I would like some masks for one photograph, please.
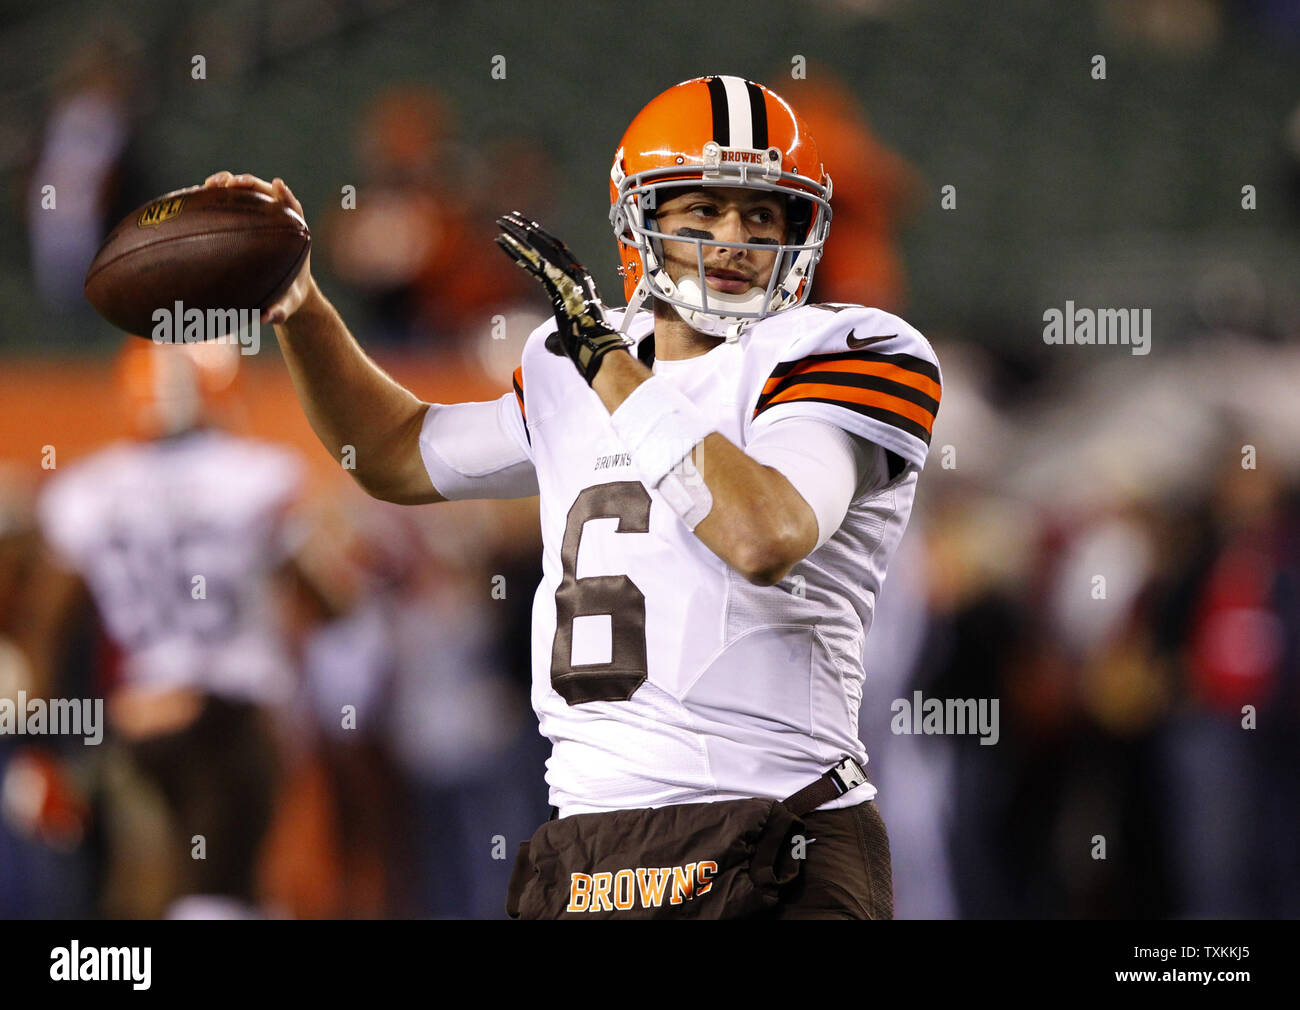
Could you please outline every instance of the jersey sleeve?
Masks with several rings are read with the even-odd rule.
[[[446,404],[431,404],[425,416],[419,440],[421,455],[433,486],[447,500],[527,497],[538,493],[538,485],[522,411],[521,399],[512,391],[493,401]]]
[[[941,396],[942,379],[937,359],[927,340],[902,320],[874,310],[862,310],[863,318],[846,312],[842,320],[791,343],[767,377],[757,397],[750,421],[753,432],[781,418],[803,416],[824,421],[877,444],[919,468],[924,465]]]
[[[746,447],[745,452],[759,462],[781,472],[814,513],[819,528],[815,548],[820,548],[841,525],[854,498],[877,489],[885,483],[887,467],[884,448],[824,422],[804,417],[793,417],[767,425]]]

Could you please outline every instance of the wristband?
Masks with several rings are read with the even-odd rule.
[[[613,351],[630,347],[632,342],[617,331],[590,336],[578,336],[573,361],[590,387],[601,366],[604,356]]]
[[[643,483],[649,488],[656,488],[668,473],[691,452],[694,447],[714,430],[701,411],[675,386],[664,376],[655,376],[640,384],[611,415],[611,421]]]
[[[693,532],[698,524],[713,510],[713,495],[693,465],[688,472],[685,467],[675,468],[663,478],[657,489],[666,504],[682,519],[688,530]]]

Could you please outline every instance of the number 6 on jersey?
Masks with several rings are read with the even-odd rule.
[[[602,518],[618,518],[617,533],[648,533],[651,498],[640,481],[618,481],[585,488],[569,510],[561,552],[563,575],[555,594],[558,626],[554,637],[551,668],[551,685],[570,706],[593,701],[627,701],[645,681],[647,672],[644,595],[627,575],[607,575],[576,578],[578,548],[587,521]],[[609,615],[611,623],[611,659],[606,663],[573,665],[572,660],[573,627],[576,617]]]

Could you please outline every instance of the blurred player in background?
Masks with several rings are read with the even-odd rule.
[[[278,446],[226,433],[216,423],[239,366],[238,344],[159,345],[130,336],[119,357],[116,379],[136,435],[58,470],[41,492],[36,515],[47,550],[33,581],[33,616],[25,635],[37,694],[51,696],[74,600],[88,590],[118,655],[116,676],[103,689],[110,732],[132,757],[128,765],[108,761],[101,769],[106,788],[112,868],[103,901],[107,914],[157,915],[169,895],[168,916],[230,918],[256,916],[255,864],[271,818],[280,756],[273,720],[294,689],[293,664],[277,605],[292,588],[329,614],[332,607],[297,563],[293,508],[303,492],[304,468],[296,454]],[[165,854],[150,850],[159,835],[138,806],[137,775],[155,789],[166,807]]]
[[[354,151],[361,172],[356,188],[366,196],[356,206],[335,210],[321,225],[333,274],[360,293],[375,322],[367,337],[376,342],[422,345],[432,338],[444,353],[477,327],[503,302],[530,294],[525,279],[492,249],[491,203],[498,189],[508,185],[518,198],[522,175],[544,191],[548,180],[539,168],[550,163],[525,141],[479,156],[460,138],[453,107],[447,98],[428,86],[406,85],[387,88],[369,102],[362,114]]]
[[[898,313],[907,306],[907,277],[898,233],[921,203],[922,181],[919,173],[908,161],[877,137],[852,90],[829,67],[817,67],[808,79],[790,82],[790,96],[810,126],[825,164],[835,167],[834,215],[836,242],[829,244],[817,267],[814,297],[819,301],[859,303]]]

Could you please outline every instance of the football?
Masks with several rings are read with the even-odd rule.
[[[84,286],[85,297],[102,317],[128,333],[148,337],[158,323],[157,310],[176,311],[178,301],[184,310],[258,310],[273,304],[291,284],[310,248],[310,231],[301,216],[269,196],[248,188],[195,187],[174,191],[145,204],[121,221],[106,238],[88,269]],[[208,332],[205,338],[224,335]]]

